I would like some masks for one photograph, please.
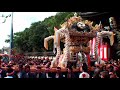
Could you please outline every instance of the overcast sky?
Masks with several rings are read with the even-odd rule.
[[[57,12],[14,12],[13,17],[13,30],[14,34],[16,32],[22,31],[26,28],[29,28],[31,24],[31,23],[39,21],[43,21],[45,18],[50,16],[54,16]],[[5,39],[9,38],[8,37],[9,34],[10,36],[11,24],[11,17],[7,18],[5,23],[1,23],[4,21],[4,18],[1,17],[3,13],[5,16],[11,14],[11,12],[0,12],[0,49],[4,47],[3,46],[7,47],[11,46],[9,44],[5,43]]]

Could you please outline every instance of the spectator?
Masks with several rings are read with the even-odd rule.
[[[109,72],[107,71],[103,71],[101,72],[100,73],[100,77],[103,78],[110,78]]]
[[[51,68],[47,67],[45,69],[45,77],[47,78],[51,78],[50,75],[50,69]]]
[[[82,68],[82,73],[80,73],[79,78],[90,78],[90,75],[86,72],[88,72],[88,68],[86,64],[84,62]]]
[[[95,63],[95,67],[93,76],[91,77],[94,78],[100,78],[100,76],[99,75],[101,70],[98,63]]]
[[[25,74],[25,71],[23,69],[23,65],[21,63],[18,67],[17,77],[20,78],[24,78]]]
[[[7,71],[5,79],[6,78],[14,78],[13,76],[14,74],[14,70],[10,67],[12,66],[7,66]]]
[[[63,76],[61,72],[61,68],[59,67],[57,67],[56,70],[55,78],[63,78]]]
[[[30,67],[27,63],[25,66],[25,73],[24,78],[35,78],[35,76],[32,72],[31,74]]]
[[[5,70],[1,68],[1,59],[0,61],[0,78],[2,78],[6,77],[6,71]]]
[[[110,74],[109,72],[110,78],[118,78],[116,74],[111,72]]]
[[[72,67],[68,67],[67,74],[67,78],[75,78],[75,75],[73,71]]]
[[[35,78],[46,78],[45,75],[45,73],[43,71],[42,73],[41,66],[37,65],[39,66],[36,67]]]
[[[93,78],[100,78],[99,74],[100,76],[100,69],[96,69],[94,72],[92,79]]]

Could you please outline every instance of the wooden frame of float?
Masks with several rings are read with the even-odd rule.
[[[56,68],[50,68],[48,72],[56,72],[57,71]],[[35,67],[31,67],[30,70],[31,72],[35,72],[36,70],[36,68]],[[77,69],[73,69],[73,72],[80,72],[79,68]],[[61,72],[67,72],[67,68],[65,69],[61,69]],[[18,67],[14,67],[12,68],[16,71],[18,71]],[[45,68],[41,68],[41,71],[45,71]],[[1,67],[5,70],[8,68],[6,67]],[[24,68],[23,67],[23,69],[24,69]]]

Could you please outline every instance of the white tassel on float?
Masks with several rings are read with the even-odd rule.
[[[56,31],[55,34],[55,44],[57,47],[60,46],[60,36],[59,31]]]
[[[44,40],[44,45],[45,49],[49,50],[48,49],[48,43],[46,37]]]
[[[51,36],[50,36],[44,39],[44,46],[48,51],[48,41],[55,38],[54,37],[53,35]]]

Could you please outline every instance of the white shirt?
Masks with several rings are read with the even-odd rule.
[[[8,77],[4,77],[7,78],[14,78],[11,76],[6,76]]]
[[[82,72],[81,74],[80,72],[79,78],[90,78],[90,75],[86,72]]]
[[[56,78],[59,78],[59,74],[56,74]]]
[[[19,79],[20,77],[21,79],[21,72],[20,72],[17,74]]]
[[[46,73],[46,77],[48,78],[52,78],[50,77],[49,77],[48,73]]]

